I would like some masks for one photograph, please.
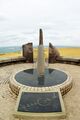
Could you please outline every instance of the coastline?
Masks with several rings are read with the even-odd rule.
[[[68,47],[69,48],[66,47],[64,48],[57,48],[59,51],[61,56],[65,57],[76,58],[80,58],[80,48]],[[16,51],[16,52],[2,53],[0,53],[0,60],[8,59],[12,58],[21,57],[22,55],[22,51]],[[45,48],[44,51],[45,58],[48,58],[48,48]],[[32,49],[34,50],[34,58],[38,57],[37,56],[37,48]]]

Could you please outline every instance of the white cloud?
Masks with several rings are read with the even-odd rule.
[[[15,30],[15,34],[19,33],[19,36],[15,38],[16,41],[17,39],[18,44],[22,45],[20,44],[27,42],[26,39],[29,41],[32,40],[35,44],[39,43],[34,41],[38,39],[38,30],[40,27],[43,28],[44,32],[44,37],[45,35],[46,40],[45,44],[48,44],[49,41],[51,41],[57,45],[71,45],[69,44],[80,46],[80,36],[78,33],[80,33],[80,0],[0,0],[0,32],[3,32],[3,38],[2,38],[0,33],[0,41],[5,41],[5,45],[9,45],[7,43],[8,38],[10,42],[10,38],[12,42],[15,45],[14,39],[12,36]],[[5,36],[5,34],[10,34],[11,36],[12,37]],[[4,44],[0,43],[0,47],[1,46]],[[74,41],[78,40],[78,43]],[[25,33],[25,35],[22,34]],[[34,31],[34,35],[33,33]],[[76,35],[78,34],[78,36]]]

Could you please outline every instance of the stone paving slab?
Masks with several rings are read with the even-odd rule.
[[[26,120],[27,117],[27,120],[31,118],[38,119],[38,120],[43,119],[49,119],[49,120],[53,118],[53,119],[56,118],[65,118],[66,116],[66,114],[64,104],[61,93],[59,89],[54,89],[51,91],[40,92],[40,91],[37,92],[36,90],[35,92],[33,91],[34,92],[24,90],[22,89],[19,93],[18,99],[17,100],[15,112],[13,113],[14,117],[16,117],[20,119],[21,117],[21,120],[24,118]]]
[[[17,100],[17,96],[10,90],[8,82],[9,82],[9,79],[12,74],[15,70],[20,70],[20,69],[22,70],[27,68],[31,68],[35,65],[31,64],[29,64],[23,63],[25,64],[20,64],[7,66],[3,67],[0,68],[0,120],[5,120],[6,117],[6,120],[13,120],[13,118],[12,114],[15,108],[15,105]],[[79,91],[80,87],[80,66],[71,65],[61,64],[55,63],[57,64],[50,64],[49,67],[51,68],[55,68],[53,67],[66,71],[68,71],[71,76],[72,76],[73,80],[73,86],[71,90],[64,96],[63,95],[64,104],[66,109],[67,115],[68,116],[64,119],[63,120],[80,120],[80,89]],[[51,119],[54,120],[59,120],[59,119]],[[34,120],[33,118],[29,120]],[[20,119],[16,119],[14,120],[18,120]],[[43,120],[47,120],[49,119],[45,119]],[[61,120],[63,119],[60,119]]]

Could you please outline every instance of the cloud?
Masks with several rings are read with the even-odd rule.
[[[6,13],[5,14],[1,8],[0,9],[0,21],[4,21],[8,20],[8,17]],[[0,5],[0,7],[1,7],[1,6]],[[0,27],[1,27],[1,26],[0,25]]]
[[[6,19],[4,16],[0,15],[0,21],[5,21]]]
[[[38,43],[38,33],[39,28],[42,28],[44,33],[44,40],[46,45],[50,40],[55,44],[58,45],[64,44],[62,45],[70,45],[74,43],[74,45],[78,45],[80,44],[79,40],[80,36],[80,0],[2,0],[2,2],[0,5],[0,32],[4,31],[3,32],[3,38],[2,36],[2,32],[0,35],[0,41],[4,41],[5,41],[5,45],[7,45],[10,43],[12,43],[12,45],[15,45],[17,40],[18,45],[19,43],[20,45],[29,41],[33,41],[35,45],[36,44]],[[0,46],[3,45],[2,42],[0,44]],[[74,42],[77,40],[79,42]],[[17,31],[19,32],[21,33],[17,33]],[[76,33],[77,31],[78,33],[78,34]],[[6,36],[5,34],[6,31]],[[12,34],[11,32],[12,30]],[[15,34],[14,32],[15,30]],[[13,42],[10,42],[11,41]]]

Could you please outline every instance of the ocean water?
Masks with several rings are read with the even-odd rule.
[[[14,52],[18,52],[22,50],[22,47],[18,46],[10,46],[8,47],[0,47],[0,54],[2,54]]]

